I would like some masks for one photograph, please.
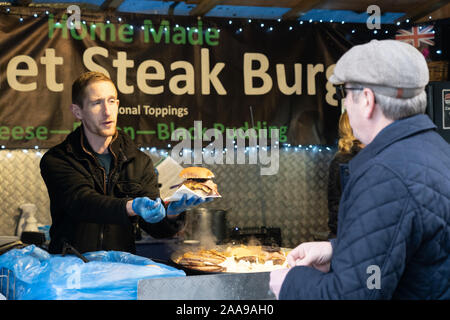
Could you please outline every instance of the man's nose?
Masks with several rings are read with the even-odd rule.
[[[103,110],[105,115],[109,116],[112,112],[114,105],[114,104],[107,101],[104,101],[103,104]]]

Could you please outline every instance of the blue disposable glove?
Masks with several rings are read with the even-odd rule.
[[[161,202],[161,198],[157,198],[155,202],[147,197],[142,197],[138,198],[135,198],[132,203],[132,208],[134,212],[143,218],[146,222],[151,223],[156,223],[160,221],[164,218],[166,214],[165,209]]]
[[[209,202],[213,200],[213,198],[204,198],[193,195],[189,196],[189,197],[185,194],[184,193],[181,199],[177,201],[171,202],[170,203],[167,209],[167,215],[169,216],[173,215],[177,215],[189,208],[192,207],[205,203]]]

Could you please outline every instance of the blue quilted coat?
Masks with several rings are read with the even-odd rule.
[[[332,240],[333,252],[330,272],[324,273],[310,267],[294,267],[287,275],[281,289],[280,299],[450,299],[450,145],[436,133],[435,126],[426,115],[415,115],[395,122],[383,129],[349,164],[349,177],[342,196],[339,211],[337,239]]]

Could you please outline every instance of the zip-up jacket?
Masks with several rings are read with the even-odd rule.
[[[49,253],[61,253],[63,243],[67,242],[81,252],[108,250],[122,251],[135,253],[135,234],[138,226],[155,238],[172,237],[184,226],[185,214],[181,214],[175,219],[166,217],[161,222],[153,224],[147,223],[140,216],[131,217],[127,216],[126,205],[127,201],[139,197],[148,197],[153,200],[160,196],[157,178],[151,158],[139,150],[130,137],[119,131],[117,131],[108,149],[112,156],[111,167],[108,177],[96,157],[85,136],[81,125],[60,144],[48,150],[40,162],[41,174],[48,190],[52,223],[50,230],[51,240],[49,246]]]

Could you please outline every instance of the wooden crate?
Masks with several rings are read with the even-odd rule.
[[[449,62],[447,61],[432,61],[427,63],[428,65],[429,71],[430,81],[447,81],[448,79],[448,70]]]

